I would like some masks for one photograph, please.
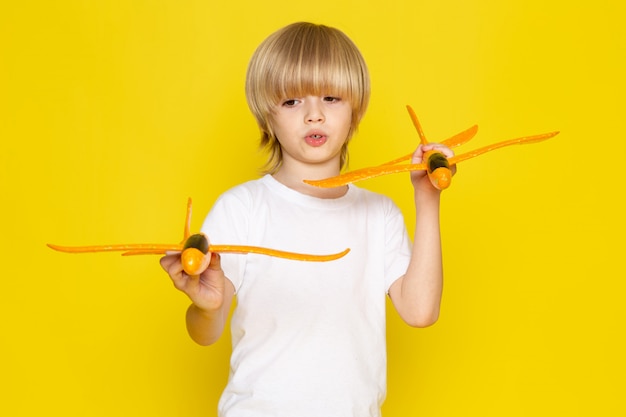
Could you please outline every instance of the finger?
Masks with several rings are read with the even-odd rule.
[[[169,274],[172,267],[176,262],[180,260],[180,254],[172,254],[170,255],[166,255],[162,257],[158,260],[161,265],[161,269],[162,268]]]
[[[457,165],[455,164],[453,165],[451,165],[450,168],[451,172],[453,176],[456,174],[457,170]]]
[[[171,268],[172,264],[176,262],[178,256],[174,255],[166,255],[160,258],[160,264],[163,269],[167,272],[169,272],[170,267]]]
[[[208,269],[217,270],[221,270],[221,256],[220,254],[216,252],[212,252],[211,255],[211,259],[209,264]]]
[[[411,163],[421,163],[423,160],[423,156],[426,151],[425,148],[426,145],[419,145],[414,152],[411,161]]]
[[[436,143],[432,143],[430,144],[424,145],[423,150],[423,152],[434,151],[442,153],[446,158],[450,158],[454,156],[454,151],[453,151],[448,147],[442,144]]]
[[[160,259],[160,263],[162,267],[165,271],[175,283],[176,285],[185,278],[186,274],[184,274],[183,268],[180,259],[180,255],[166,255]]]
[[[175,288],[186,293],[187,295],[191,294],[197,286],[199,281],[197,276],[191,276],[186,273],[185,272],[180,262],[175,262],[169,270],[168,274]]]

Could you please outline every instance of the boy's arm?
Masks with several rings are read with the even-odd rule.
[[[389,295],[396,309],[404,321],[408,324],[415,327],[426,327],[435,323],[438,319],[443,285],[443,274],[441,244],[439,225],[439,190],[435,190],[431,196],[420,195],[416,192],[415,198],[416,208],[416,216],[415,233],[411,259],[406,274],[394,282],[389,290]]]
[[[217,310],[203,310],[194,303],[191,304],[187,310],[186,317],[186,324],[188,333],[193,340],[197,343],[204,346],[210,345],[216,342],[220,337],[223,332],[230,310],[234,293],[234,288],[229,280],[225,280],[224,297],[222,305]]]
[[[416,217],[413,248],[409,265],[406,274],[392,284],[389,290],[389,295],[396,309],[404,321],[415,327],[426,327],[435,323],[439,316],[443,285],[443,273],[440,228],[440,197],[441,191],[433,187],[424,171],[416,171],[411,173],[411,179],[414,189]],[[423,155],[429,150],[436,149],[450,159],[455,154],[448,148],[439,144],[419,145],[413,157],[413,163],[422,162]],[[452,173],[456,172],[456,166],[451,166]]]
[[[161,258],[161,264],[172,280],[175,287],[186,294],[192,302],[187,311],[186,318],[187,329],[190,336],[195,342],[201,345],[210,345],[217,341],[221,335],[227,320],[235,290],[232,283],[226,278],[222,269],[219,254],[213,253],[208,268],[199,276],[189,276],[183,271],[179,254],[168,255]]]

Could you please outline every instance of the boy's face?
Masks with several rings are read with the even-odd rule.
[[[347,139],[351,128],[352,110],[350,102],[334,96],[307,96],[295,98],[285,99],[276,106],[272,115],[272,128],[282,148],[283,164],[295,162],[306,164],[317,164],[336,161],[338,168],[342,148]]]

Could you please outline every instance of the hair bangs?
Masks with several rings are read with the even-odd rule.
[[[297,56],[291,55],[291,59],[286,60],[284,65],[276,73],[276,77],[267,84],[268,92],[273,91],[276,101],[288,98],[303,97],[308,95],[321,96],[336,96],[353,103],[355,94],[352,82],[349,64],[323,46],[318,45],[316,50],[309,52],[303,44]]]

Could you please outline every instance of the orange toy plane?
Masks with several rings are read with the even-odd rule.
[[[410,171],[425,170],[433,186],[438,189],[443,190],[450,186],[452,175],[450,166],[479,155],[499,148],[515,144],[536,143],[556,136],[560,132],[556,131],[548,133],[508,140],[494,144],[466,153],[448,158],[440,152],[433,150],[426,152],[423,158],[425,162],[414,164],[397,164],[400,162],[408,160],[412,157],[413,153],[378,166],[360,169],[322,180],[303,180],[308,184],[320,187],[331,188],[383,175]],[[478,127],[476,125],[441,142],[449,148],[453,148],[469,141],[477,132]],[[426,139],[421,126],[412,108],[407,106],[411,118],[420,138],[421,143],[425,145],[429,143]]]
[[[212,252],[221,253],[237,253],[242,254],[253,253],[301,261],[310,261],[319,262],[336,260],[347,254],[350,248],[335,254],[323,255],[303,254],[254,246],[236,245],[214,245],[210,244],[207,236],[201,233],[195,234],[190,234],[190,229],[192,206],[192,202],[190,198],[188,202],[183,241],[178,244],[131,244],[109,245],[79,246],[63,246],[48,244],[50,248],[58,251],[71,253],[107,252],[121,251],[123,256],[133,255],[156,254],[162,255],[171,252],[181,252],[181,259],[185,272],[190,275],[199,275],[207,268],[210,262]]]

